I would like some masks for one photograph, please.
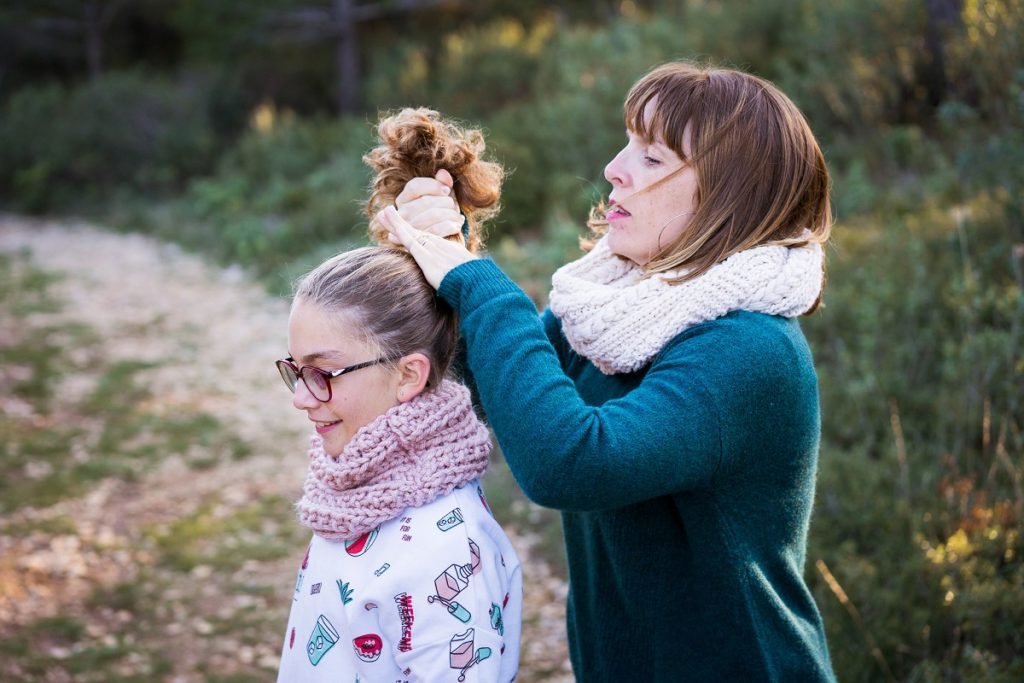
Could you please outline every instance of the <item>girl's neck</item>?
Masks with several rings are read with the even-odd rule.
[[[399,515],[405,508],[421,506],[481,476],[486,468],[491,445],[487,429],[474,413],[468,388],[446,379],[435,389],[392,408],[359,430],[337,458],[325,454],[320,437],[312,437],[310,453],[310,465],[303,496],[297,505],[300,522],[321,536],[339,540],[350,540]]]

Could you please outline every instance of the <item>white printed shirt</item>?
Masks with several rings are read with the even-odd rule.
[[[478,481],[474,481],[420,508],[408,508],[400,515],[352,541],[333,541],[314,535],[298,572],[277,683],[492,683],[511,683],[517,674],[521,626],[522,582],[520,563],[506,535],[491,514]]]

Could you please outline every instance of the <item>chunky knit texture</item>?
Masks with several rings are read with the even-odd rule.
[[[647,365],[636,372],[608,375],[570,348],[558,319],[548,311],[539,319],[532,301],[491,262],[476,260],[456,267],[444,279],[438,292],[456,309],[480,400],[510,468],[526,495],[542,505],[562,510],[570,583],[567,605],[569,646],[576,679],[582,683],[611,681],[827,683],[834,680],[820,614],[803,578],[808,527],[813,503],[820,426],[817,384],[810,351],[796,320],[740,310],[693,326],[672,337]]]
[[[810,309],[820,294],[822,286],[822,248],[815,243],[800,247],[762,246],[738,252],[694,279],[678,284],[669,284],[666,280],[678,277],[682,272],[659,273],[645,279],[641,268],[611,252],[605,237],[585,256],[560,268],[552,277],[550,308],[561,321],[563,332],[574,351],[590,360],[606,374],[633,372],[647,364],[670,339],[693,325],[718,318],[734,310],[743,310],[795,318]]]
[[[408,507],[419,507],[482,475],[487,467],[491,444],[488,432],[473,411],[468,388],[446,379],[436,390],[424,392],[409,402],[399,404],[357,431],[338,458],[325,454],[321,437],[312,436],[309,469],[302,498],[297,504],[299,521],[319,535],[333,540],[350,540],[397,516]]]

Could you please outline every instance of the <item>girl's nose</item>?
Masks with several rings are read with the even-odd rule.
[[[304,382],[300,379],[295,386],[295,390],[293,394],[293,406],[300,410],[305,410],[317,407],[320,401],[311,394]]]
[[[604,176],[609,183],[614,187],[622,187],[628,185],[629,177],[625,170],[622,158],[625,150],[622,150],[604,167]]]

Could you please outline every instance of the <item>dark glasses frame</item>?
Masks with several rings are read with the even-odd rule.
[[[275,362],[276,366],[287,387],[294,393],[299,379],[301,379],[311,395],[320,402],[329,402],[333,396],[331,380],[354,371],[390,361],[390,359],[384,357],[356,364],[334,371],[326,371],[315,366],[305,365],[300,367],[295,364],[293,357],[289,356]],[[307,376],[320,377],[326,387],[326,397],[321,396],[322,392],[316,382],[311,383]]]

